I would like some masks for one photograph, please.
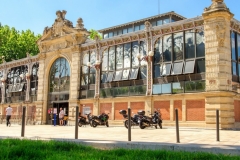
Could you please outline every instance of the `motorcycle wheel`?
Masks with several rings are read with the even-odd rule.
[[[128,120],[125,120],[124,125],[128,130]]]
[[[107,120],[106,125],[108,128],[109,126],[109,124]]]
[[[161,130],[162,128],[162,123],[160,121],[158,124],[160,128]]]
[[[145,126],[143,126],[143,123],[142,120],[139,124],[139,126],[142,130],[143,128],[144,130]]]
[[[81,121],[80,123],[79,121],[78,126],[81,127],[82,125]]]
[[[93,119],[92,123],[92,127],[95,127],[93,128],[97,127],[97,121],[96,123]]]

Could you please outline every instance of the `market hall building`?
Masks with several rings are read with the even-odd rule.
[[[103,36],[103,40],[96,37],[94,41],[89,39],[89,33],[84,27],[82,18],[78,18],[75,28],[70,20],[65,19],[66,11],[56,11],[57,17],[52,27],[45,27],[42,37],[37,42],[40,52],[36,57],[28,54],[26,58],[0,64],[1,92],[1,104],[0,108],[1,120],[5,121],[5,110],[9,104],[13,107],[12,121],[20,122],[23,106],[27,106],[27,123],[34,124],[52,124],[52,114],[63,108],[70,124],[75,121],[76,106],[79,106],[81,114],[89,112],[96,116],[103,112],[109,113],[110,123],[121,124],[123,118],[119,111],[130,107],[135,114],[139,110],[145,110],[147,114],[157,109],[162,113],[163,125],[174,125],[175,121],[174,110],[178,109],[180,126],[189,126],[216,127],[216,110],[220,109],[220,126],[225,129],[240,128],[240,92],[239,87],[240,65],[239,61],[240,45],[240,22],[233,18],[234,16],[226,6],[223,0],[212,0],[212,5],[204,9],[202,16],[188,19],[174,12],[170,12],[104,29],[99,31]]]

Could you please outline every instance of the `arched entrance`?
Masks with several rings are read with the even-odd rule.
[[[69,111],[69,106],[68,102],[69,98],[70,80],[70,66],[67,60],[66,59],[61,57],[62,58],[58,58],[52,65],[49,75],[49,83],[48,102],[47,123],[49,124],[53,124],[53,115],[54,113],[58,114],[61,108],[63,109],[65,114],[65,118],[68,117]],[[58,119],[59,121],[59,117],[57,115],[57,124],[59,124]],[[66,125],[66,120],[65,123]]]

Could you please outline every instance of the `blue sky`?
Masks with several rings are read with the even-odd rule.
[[[212,0],[0,0],[1,3],[0,8],[0,24],[14,27],[18,30],[25,30],[29,29],[38,34],[42,34],[44,27],[52,25],[56,16],[56,10],[67,10],[66,19],[67,19],[73,22],[75,27],[76,22],[79,17],[83,18],[85,28],[98,30],[140,19],[150,17],[158,14],[159,10],[158,3],[160,4],[160,13],[163,13],[173,11],[187,18],[192,18],[201,15],[205,7],[210,6]],[[237,20],[240,20],[240,13],[239,8],[240,4],[240,0],[224,0],[226,4]]]

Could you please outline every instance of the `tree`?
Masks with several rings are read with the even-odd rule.
[[[94,40],[97,35],[99,39],[103,39],[102,38],[101,34],[97,31],[93,29],[91,29],[89,30],[90,34],[90,37],[89,35],[90,39]]]
[[[5,61],[10,61],[14,59],[16,60],[19,59],[24,58],[28,55],[26,55],[27,51],[30,55],[35,55],[39,53],[39,51],[38,47],[36,43],[37,39],[39,39],[41,35],[33,35],[35,34],[31,31],[29,30],[18,32],[14,27],[10,28],[10,27],[6,25],[4,26],[0,25],[0,62],[2,62],[4,56]]]

